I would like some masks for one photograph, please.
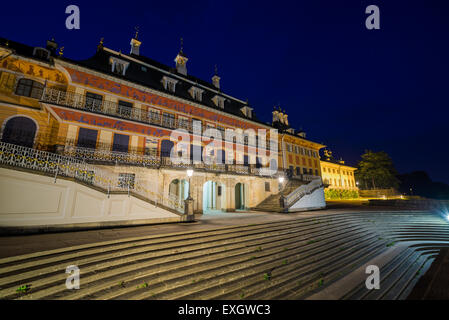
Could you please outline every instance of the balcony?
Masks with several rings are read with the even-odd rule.
[[[83,95],[74,92],[57,90],[52,88],[45,88],[44,92],[41,99],[41,102],[78,109],[84,111],[92,112],[96,113],[144,123],[172,129],[183,128],[190,132],[192,131],[192,127],[191,123],[182,118],[178,124],[178,119],[163,117],[157,113],[151,112],[136,108],[128,108],[121,106],[115,102],[97,99],[87,98]]]
[[[156,112],[153,110],[147,111],[136,108],[128,108],[123,106],[118,103],[101,99],[97,99],[70,91],[63,91],[51,88],[45,88],[40,101],[45,103],[57,105],[95,113],[120,118],[171,129],[183,129],[191,133],[193,132],[192,125],[192,121],[185,118],[176,118],[163,113]],[[257,147],[257,138],[252,143],[251,139],[244,139],[240,140],[244,143],[229,141],[234,144]],[[265,146],[262,150],[276,150],[274,147],[270,149],[270,143]],[[225,140],[223,136],[223,142]]]

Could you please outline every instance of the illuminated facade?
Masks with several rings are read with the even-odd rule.
[[[305,181],[321,176],[318,153],[324,146],[305,139],[305,133],[297,133],[289,127],[286,113],[274,110],[273,124],[269,125],[258,120],[253,109],[248,103],[224,93],[220,88],[220,78],[216,71],[210,83],[189,75],[187,71],[188,59],[181,48],[175,59],[175,67],[170,67],[140,55],[141,44],[136,35],[131,41],[131,51],[128,55],[105,47],[102,39],[93,58],[78,62],[65,58],[55,41],[48,41],[45,48],[32,47],[0,38],[0,136],[2,142],[69,156],[99,166],[133,181],[138,176],[145,177],[147,184],[169,203],[176,202],[181,208],[189,190],[195,201],[194,211],[200,213],[251,208],[278,191],[278,176],[286,170],[289,175]],[[245,130],[242,139],[230,135],[222,144],[210,146],[216,131],[223,135],[229,130]],[[179,136],[173,136],[173,132],[181,128],[187,137],[188,144],[181,144]],[[172,155],[187,159],[189,163],[174,163]],[[195,172],[190,181],[186,175],[186,168],[193,168]],[[276,172],[269,174],[265,171],[274,161]],[[266,130],[266,136],[258,134],[259,130]],[[251,136],[252,129],[256,136]]]
[[[328,185],[327,189],[347,190],[352,191],[359,191],[355,180],[354,173],[357,169],[357,168],[346,165],[343,160],[336,161],[332,157],[332,153],[326,149],[324,152],[324,158],[320,162],[322,177],[324,184]]]

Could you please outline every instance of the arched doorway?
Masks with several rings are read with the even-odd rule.
[[[32,148],[34,144],[35,134],[36,136],[37,127],[35,122],[29,118],[25,117],[14,117],[7,121],[3,131],[1,142],[9,143],[26,147]]]
[[[188,197],[189,187],[189,183],[185,180],[173,179],[169,185],[169,198],[179,204],[183,204],[181,203]]]
[[[220,211],[224,211],[226,208],[225,185],[219,182],[211,181],[206,181],[203,186],[203,197],[202,195],[203,202],[203,213],[211,213]]]
[[[238,210],[244,210],[246,207],[246,189],[244,184],[242,183],[237,183],[235,186],[235,209]]]

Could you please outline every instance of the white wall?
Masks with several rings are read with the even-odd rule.
[[[324,193],[324,187],[322,187],[315,190],[315,191],[308,195],[303,196],[303,197],[289,208],[289,211],[299,211],[309,209],[318,209],[325,208],[326,206],[325,198]]]
[[[180,221],[180,216],[136,198],[125,194],[112,194],[109,198],[106,194],[88,187],[69,180],[59,179],[54,184],[54,178],[10,169],[0,168],[0,226],[48,226],[68,224],[95,223],[103,225],[112,222],[120,224],[130,224]]]

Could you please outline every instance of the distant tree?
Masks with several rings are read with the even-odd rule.
[[[409,173],[404,174],[397,176],[400,181],[400,185],[399,189],[401,193],[412,195],[416,195],[428,198],[439,199],[449,199],[449,185],[439,182],[433,182],[427,173],[423,171],[417,171]]]
[[[358,164],[356,174],[356,178],[360,184],[360,187],[365,189],[398,188],[399,184],[399,180],[397,178],[397,172],[395,169],[392,161],[388,154],[382,151],[380,152],[375,152],[368,150],[361,156],[362,160]]]

